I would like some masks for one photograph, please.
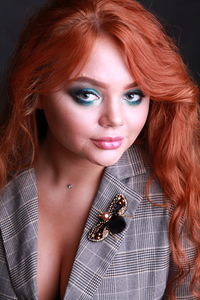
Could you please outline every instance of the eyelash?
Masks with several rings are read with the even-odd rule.
[[[81,89],[69,90],[69,93],[76,102],[83,105],[91,105],[95,103],[99,103],[102,99],[101,95],[96,91],[92,89],[87,88],[83,88]],[[88,100],[83,98],[84,95],[92,95],[96,97],[96,99]]]
[[[88,88],[80,88],[76,89],[69,89],[69,91],[68,91],[71,97],[79,104],[87,106],[97,104],[99,104],[102,100],[103,99],[101,95],[96,90]],[[122,96],[122,100],[123,104],[124,102],[128,104],[129,105],[139,105],[144,97],[145,97],[144,93],[139,89],[137,89],[129,91]],[[95,99],[90,100],[84,99],[82,99],[88,95],[90,96],[93,95]],[[133,98],[137,97],[136,98],[136,99]],[[130,97],[129,99],[127,98]]]
[[[122,100],[123,102],[127,102],[127,104],[132,105],[139,105],[144,97],[145,97],[144,93],[139,89],[134,89],[136,90],[132,90],[123,95]],[[132,97],[131,98],[130,100],[125,99],[125,96],[126,98],[128,94],[128,97]],[[134,99],[136,95],[137,99],[136,100]],[[130,96],[134,95],[133,96],[133,97]]]

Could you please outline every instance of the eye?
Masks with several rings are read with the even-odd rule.
[[[137,89],[129,91],[122,96],[122,101],[128,103],[130,105],[136,105],[140,104],[142,100],[145,96],[143,92],[141,90]]]
[[[69,93],[76,102],[83,105],[87,105],[98,104],[101,100],[102,97],[101,96],[96,90],[88,88],[78,88],[70,90],[69,89]]]

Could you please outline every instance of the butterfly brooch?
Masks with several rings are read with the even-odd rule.
[[[125,197],[121,194],[117,194],[105,212],[101,212],[98,216],[100,220],[99,221],[95,226],[93,226],[89,233],[88,238],[90,241],[97,242],[104,240],[109,234],[110,233],[114,235],[119,233],[123,231],[126,227],[126,223],[123,216],[125,212],[127,209],[127,201]]]

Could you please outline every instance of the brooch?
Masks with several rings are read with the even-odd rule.
[[[125,197],[121,194],[117,194],[105,212],[101,212],[98,216],[100,220],[90,231],[88,237],[89,240],[95,242],[101,241],[105,239],[108,235],[109,233],[113,234],[117,234],[123,231],[126,227],[126,223],[124,219],[123,215],[127,209],[127,201]]]

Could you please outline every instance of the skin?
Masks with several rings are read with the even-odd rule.
[[[123,97],[126,92],[138,89],[126,66],[122,56],[114,43],[108,38],[100,38],[96,43],[93,48],[89,59],[79,76],[80,80],[78,80],[69,86],[51,94],[40,102],[40,108],[44,109],[49,128],[49,130],[45,145],[48,145],[48,154],[51,147],[53,150],[53,163],[60,166],[62,170],[63,159],[68,163],[68,160],[74,158],[77,165],[82,164],[87,165],[93,164],[93,167],[100,166],[104,167],[114,164],[135,140],[144,126],[148,114],[149,104],[149,97],[146,95],[138,105],[130,105],[130,102],[124,100]],[[70,90],[81,87],[87,88],[97,91],[100,96],[101,100],[96,96],[91,94],[88,99],[94,99],[94,104],[88,105],[79,104],[73,99]],[[91,140],[109,136],[114,137],[119,136],[123,137],[123,143],[118,149],[110,150],[105,150],[99,149]],[[98,81],[101,85],[91,83],[90,79]],[[61,157],[56,154],[62,151],[64,155]],[[133,86],[133,88],[127,88],[127,86]]]
[[[129,72],[122,56],[115,44],[108,37],[102,37],[97,40],[91,52],[89,59],[80,74],[78,80],[40,100],[38,108],[43,109],[48,123],[48,133],[44,143],[39,150],[38,157],[34,167],[36,172],[39,202],[38,260],[38,280],[39,300],[53,300],[58,290],[63,298],[76,252],[87,217],[97,191],[104,168],[117,162],[126,149],[132,145],[142,129],[146,121],[149,108],[149,97],[142,95]],[[115,149],[102,149],[92,140],[104,137],[118,137],[122,137],[122,144]],[[71,191],[64,187],[69,183],[75,184]],[[132,100],[138,102],[133,104]]]

